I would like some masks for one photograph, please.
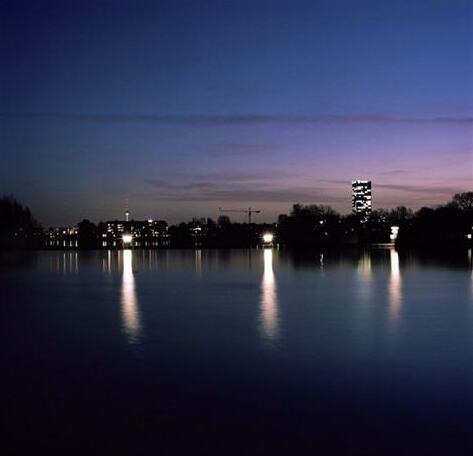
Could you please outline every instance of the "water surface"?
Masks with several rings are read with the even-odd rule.
[[[378,249],[345,253],[297,253],[281,250],[55,251],[1,255],[0,266],[3,425],[7,447],[22,455],[26,447],[82,453],[114,452],[172,454],[314,454],[314,449],[329,454],[473,454],[473,280],[470,251],[454,258],[435,260],[409,253]]]

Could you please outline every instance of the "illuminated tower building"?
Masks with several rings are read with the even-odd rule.
[[[354,214],[359,215],[362,222],[366,222],[371,212],[372,204],[371,181],[363,180],[356,180],[352,182],[352,209]]]

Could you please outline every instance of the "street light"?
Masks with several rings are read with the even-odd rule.
[[[273,241],[274,237],[272,233],[267,233],[263,234],[263,240],[265,244],[271,244]]]
[[[122,239],[124,244],[131,244],[133,238],[132,234],[123,234]]]

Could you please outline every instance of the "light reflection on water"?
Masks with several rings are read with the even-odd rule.
[[[399,318],[400,313],[402,305],[402,283],[400,271],[399,258],[399,254],[394,248],[390,250],[390,270],[389,289],[389,319],[391,326],[395,326]]]
[[[78,274],[79,270],[79,266],[78,262],[79,252],[77,251],[65,251],[61,252],[56,252],[56,256],[50,256],[49,261],[49,269],[56,272],[61,273],[64,275],[73,274]]]
[[[261,315],[262,329],[264,337],[270,340],[275,338],[277,336],[278,324],[278,307],[276,282],[273,267],[273,253],[272,249],[265,249],[263,254],[264,268],[261,283]]]
[[[202,250],[48,251],[8,255],[0,253],[0,295],[5,332],[0,330],[0,344],[6,356],[7,416],[33,418],[27,427],[17,418],[19,442],[31,428],[49,438],[52,422],[69,444],[71,424],[80,412],[79,440],[84,438],[83,423],[91,423],[92,438],[114,437],[130,432],[132,449],[137,442],[149,442],[156,431],[165,429],[153,442],[169,432],[171,448],[193,431],[191,442],[199,442],[205,427],[210,442],[219,436],[234,445],[235,429],[243,436],[250,429],[264,438],[257,447],[279,451],[274,429],[288,438],[287,449],[304,439],[325,437],[336,442],[342,430],[351,442],[385,441],[386,448],[415,439],[415,450],[447,432],[442,451],[423,451],[427,454],[472,454],[450,449],[453,441],[464,446],[465,436],[472,442],[473,378],[473,284],[471,251],[441,259],[410,252],[380,249],[327,252],[277,250]],[[404,447],[388,453],[378,449],[367,454],[405,454]],[[346,454],[342,451],[314,451],[306,454]]]
[[[202,272],[202,250],[198,249],[200,250],[195,250],[195,270],[198,275],[200,275]]]
[[[111,250],[107,250],[106,255],[106,257],[103,257],[102,260],[102,271],[105,273],[109,273],[109,275],[112,271],[112,252]]]
[[[128,341],[131,345],[139,342],[141,331],[141,324],[135,287],[135,281],[133,269],[133,254],[132,250],[123,250],[123,268],[121,288],[121,309],[123,325],[124,330],[128,337]]]
[[[372,268],[371,253],[368,251],[364,251],[358,261],[357,268],[360,288],[359,289],[360,297],[364,300],[369,300],[371,296],[371,290],[373,277],[372,276]]]
[[[473,298],[473,259],[472,248],[468,249],[468,263],[471,270],[471,290],[472,300]]]

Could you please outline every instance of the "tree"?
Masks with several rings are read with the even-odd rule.
[[[37,247],[41,245],[42,241],[42,227],[32,215],[29,209],[21,204],[12,196],[0,197],[0,247],[12,248]]]
[[[98,242],[97,241],[97,229],[95,224],[84,218],[78,225],[78,242],[80,248],[93,248],[97,247]]]
[[[278,237],[283,244],[294,246],[306,246],[319,247],[336,244],[340,236],[340,215],[329,206],[321,205],[310,205],[294,204],[290,216],[280,215],[278,221]]]
[[[388,215],[388,219],[391,224],[401,224],[413,218],[414,214],[412,210],[407,208],[404,206],[399,206],[389,211]]]
[[[318,205],[312,204],[310,205],[294,204],[291,212],[291,216],[306,216],[327,217],[331,217],[338,216],[337,212],[329,206],[325,205]]]
[[[229,216],[225,215],[220,215],[217,220],[217,224],[220,226],[229,225],[231,224],[231,220],[230,220]]]
[[[473,192],[465,192],[461,193],[458,193],[453,196],[452,201],[453,204],[463,211],[473,211]]]

